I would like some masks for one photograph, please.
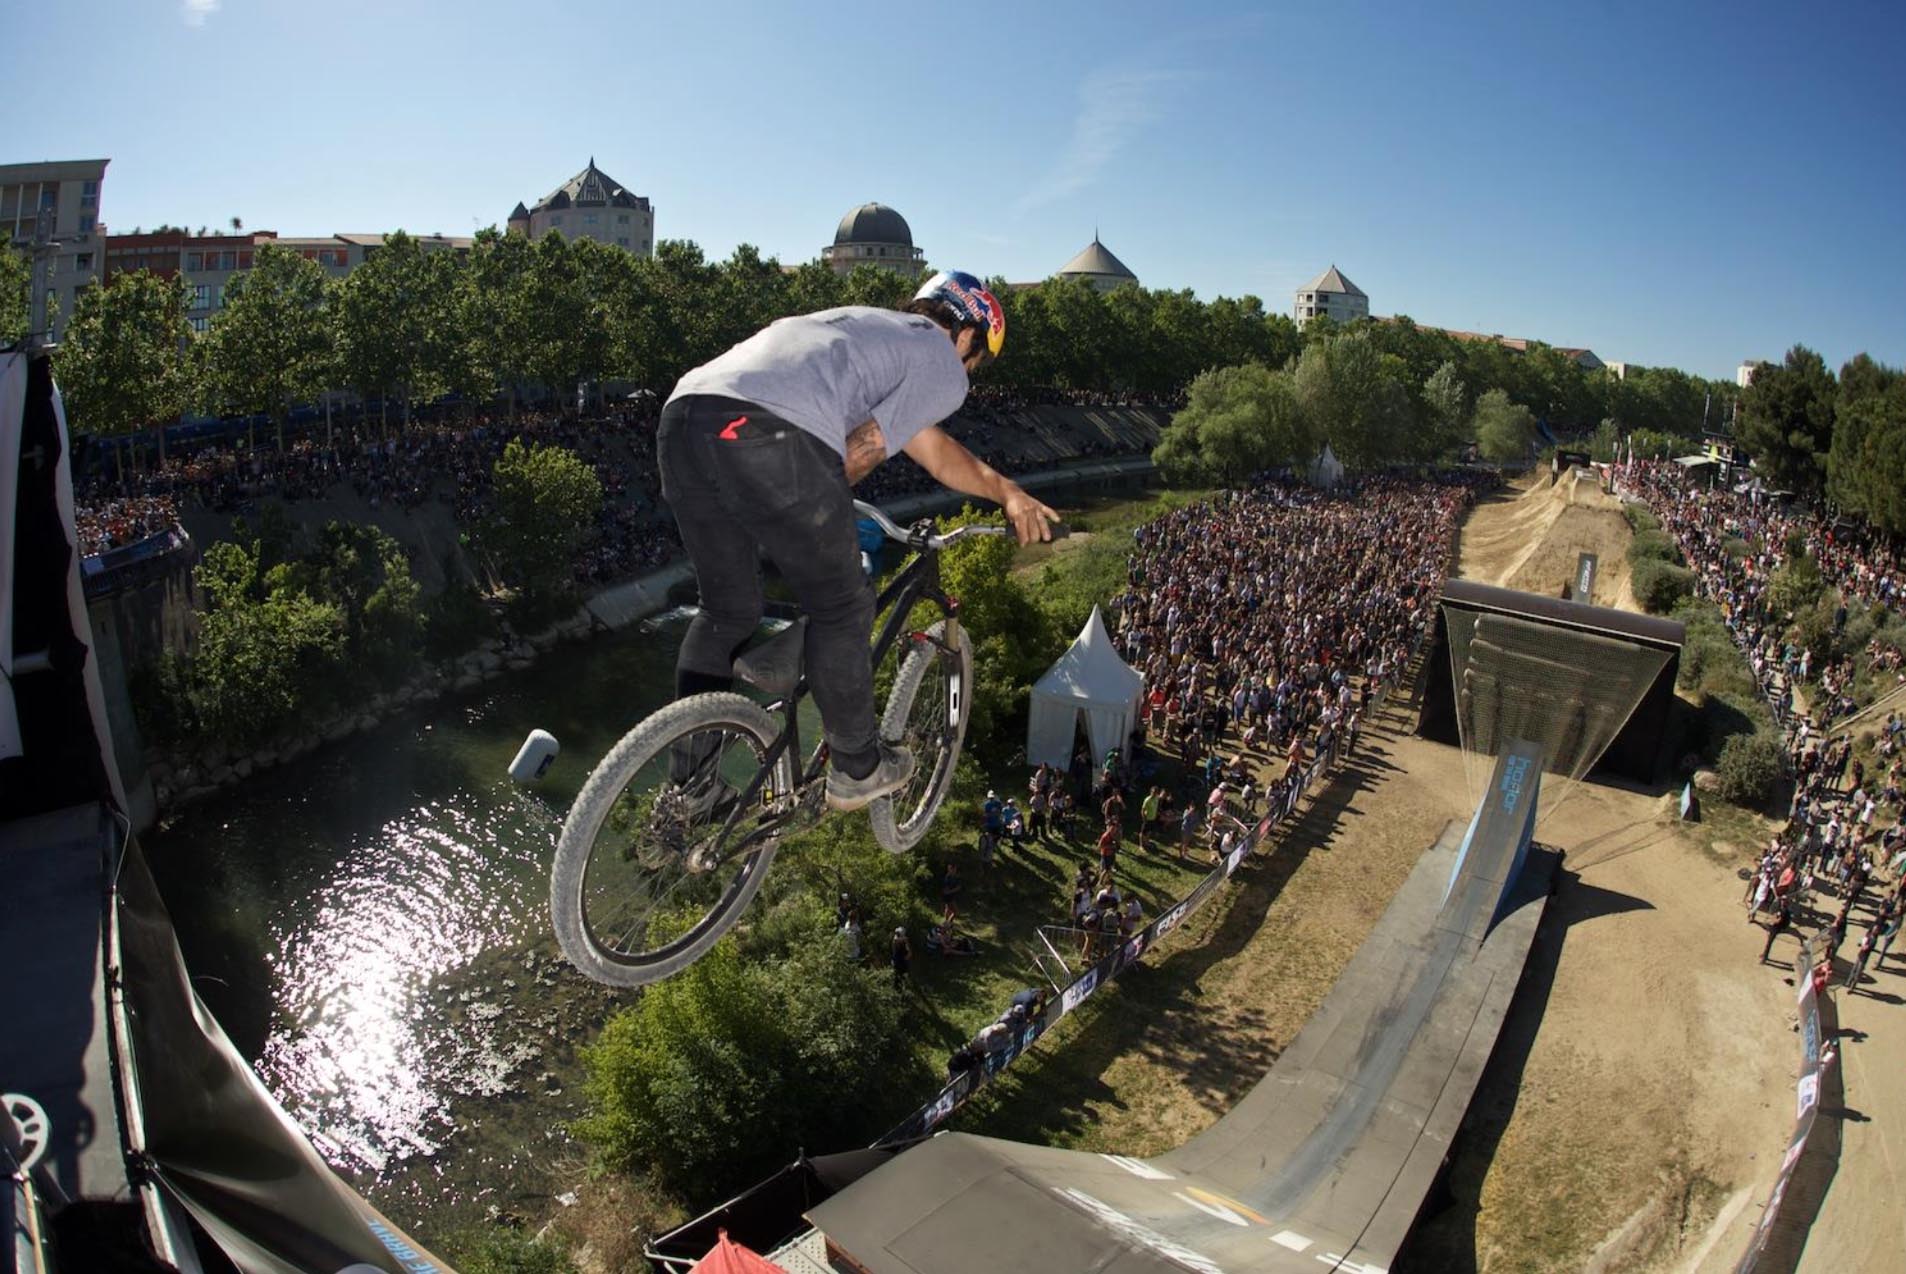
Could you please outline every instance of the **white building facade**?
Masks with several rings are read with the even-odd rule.
[[[1370,309],[1368,295],[1350,281],[1333,265],[1295,293],[1292,317],[1300,328],[1313,318],[1326,317],[1338,324],[1369,317]]]
[[[10,249],[31,256],[42,209],[50,214],[51,240],[59,245],[36,279],[36,299],[44,289],[43,309],[29,317],[32,330],[50,330],[57,340],[77,305],[78,293],[98,280],[104,267],[105,230],[99,214],[107,158],[0,165],[0,228]]]
[[[530,208],[519,202],[508,218],[506,230],[534,239],[554,229],[569,239],[588,238],[647,258],[654,254],[654,210],[648,198],[634,194],[596,167],[592,156],[584,169]]]

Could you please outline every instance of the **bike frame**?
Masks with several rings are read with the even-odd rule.
[[[931,520],[916,522],[902,533],[882,516],[878,517],[893,539],[915,549],[917,553],[877,594],[876,614],[886,614],[871,646],[871,659],[876,668],[904,634],[916,641],[930,641],[945,651],[957,650],[958,602],[941,587],[939,564],[941,545],[935,541]],[[753,780],[742,792],[721,831],[724,838],[736,829],[736,821],[744,812],[766,807],[771,813],[721,854],[722,860],[819,818],[819,809],[806,806],[799,798],[823,779],[828,753],[825,741],[815,745],[790,792],[764,791],[764,786],[783,754],[802,755],[798,708],[809,692],[804,668],[791,692],[766,708],[782,715],[783,726],[768,748]],[[946,641],[907,626],[916,605],[924,601],[936,606],[947,622]],[[856,502],[863,511],[879,513]]]

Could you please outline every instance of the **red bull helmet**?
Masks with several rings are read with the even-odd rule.
[[[960,271],[941,271],[930,277],[915,294],[915,300],[930,300],[947,306],[964,322],[980,327],[985,331],[989,351],[995,359],[1002,353],[1005,339],[1005,318],[1003,308],[995,297],[976,276]]]

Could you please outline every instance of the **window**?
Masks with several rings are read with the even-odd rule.
[[[90,179],[83,182],[82,193],[84,198],[91,199],[96,199],[99,192],[99,181]]]
[[[192,316],[187,319],[194,333],[203,334],[208,330],[208,321],[206,317],[202,316]]]
[[[188,272],[199,272],[203,270],[203,254],[199,252],[187,252],[186,257],[186,268]]]
[[[76,254],[75,261],[75,270],[88,271],[93,269],[94,254],[89,252]]]
[[[87,213],[79,216],[79,233],[84,234],[90,234],[94,229],[96,222],[96,218],[93,214]]]
[[[628,214],[625,213],[617,215],[617,224],[625,225],[629,224],[630,218]]]
[[[253,253],[249,251],[240,251],[238,259],[238,268],[243,269],[248,269],[252,268],[253,262]]]
[[[191,308],[197,310],[204,310],[210,308],[211,300],[211,288],[209,284],[200,283],[193,285]]]
[[[617,245],[626,249],[630,247],[630,238],[623,236],[616,239]]]
[[[563,215],[560,213],[552,213],[550,219],[551,226],[560,226],[563,222]]]
[[[39,200],[39,209],[44,210],[53,210],[57,208],[58,200],[58,192],[56,187],[41,186]]]
[[[237,268],[237,252],[228,250],[218,253],[218,269],[228,271]]]
[[[585,225],[594,225],[598,223],[598,215],[594,213],[589,213],[584,216]]]

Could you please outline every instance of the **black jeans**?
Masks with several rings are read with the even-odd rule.
[[[678,652],[677,695],[729,687],[734,656],[757,629],[765,612],[759,555],[764,551],[787,582],[808,619],[804,666],[836,765],[852,774],[865,773],[879,762],[869,645],[876,596],[860,564],[856,515],[841,456],[808,432],[745,402],[698,394],[668,403],[661,417],[657,447],[663,497],[669,502],[697,576],[701,606]]]

